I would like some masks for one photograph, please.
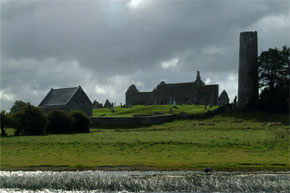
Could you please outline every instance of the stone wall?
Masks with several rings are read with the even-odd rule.
[[[90,117],[91,121],[91,123],[95,126],[100,126],[104,125],[109,126],[126,126],[151,125],[163,123],[175,120],[176,119],[207,119],[221,113],[233,113],[240,112],[241,110],[241,106],[234,104],[227,104],[223,106],[220,106],[219,108],[202,113],[189,114],[187,113],[182,113],[175,115],[141,115],[130,117]]]
[[[93,125],[97,126],[102,125],[122,126],[137,125],[149,125],[158,124],[170,121],[172,121],[174,117],[174,115],[157,115],[153,116],[146,116],[126,117],[92,117],[90,118]]]
[[[207,105],[217,105],[219,90],[218,85],[206,85],[204,86],[198,86],[197,89],[197,99],[196,104]]]
[[[155,99],[154,103],[159,105],[160,104],[173,104],[173,100],[177,104],[194,104],[194,97],[197,96],[195,86],[193,82],[189,82],[191,83],[187,83],[167,84],[159,84],[156,89],[154,93],[154,99]]]
[[[153,92],[126,92],[126,104],[129,105],[137,105],[135,104],[142,105],[152,105],[153,103]]]
[[[89,116],[92,116],[92,104],[90,100],[86,95],[82,89],[79,89],[75,94],[68,104],[63,108],[68,111],[75,110],[79,110],[83,112]]]

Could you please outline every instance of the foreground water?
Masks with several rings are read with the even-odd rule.
[[[245,192],[249,193],[256,192],[289,192],[290,188],[290,172],[275,174],[265,174],[261,173],[255,174],[227,173],[225,172],[215,173],[211,175],[206,175],[202,173],[187,171],[164,172],[160,171],[156,172],[126,171],[115,172],[103,171],[66,171],[62,172],[44,171],[35,171],[31,172],[17,171],[10,172],[8,171],[0,171],[0,192],[74,192],[199,192]]]

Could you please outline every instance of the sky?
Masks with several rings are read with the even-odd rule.
[[[1,52],[1,85],[0,89],[1,109],[9,111],[15,100],[21,100],[37,106],[52,88],[76,87],[80,85],[85,91],[92,102],[96,100],[103,103],[108,99],[118,105],[125,102],[125,92],[131,84],[135,84],[139,91],[151,91],[162,81],[168,83],[191,82],[196,79],[196,71],[200,71],[202,80],[207,84],[219,84],[219,94],[225,89],[232,101],[237,94],[238,82],[239,40],[240,31],[258,31],[258,53],[274,47],[281,48],[285,45],[289,47],[290,31],[289,0],[284,0],[147,0],[49,0],[1,0],[0,36]]]

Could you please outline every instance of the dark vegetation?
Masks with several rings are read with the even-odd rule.
[[[47,119],[42,111],[42,110],[37,107],[30,105],[32,104],[27,104],[27,105],[23,110],[18,112],[13,115],[15,117],[14,120],[14,128],[16,128],[16,134],[22,133],[24,135],[40,135],[45,133],[45,129],[47,124]]]
[[[267,51],[262,52],[258,58],[259,72],[259,86],[261,90],[259,105],[258,105],[260,110],[272,112],[289,112],[289,83],[290,69],[290,48],[285,46],[280,50],[276,48],[273,49],[271,48]]]
[[[47,133],[57,134],[64,133],[80,133],[89,132],[89,128],[90,122],[88,117],[83,113],[79,111],[73,111],[69,113],[65,111],[56,109],[56,110],[51,111],[48,115],[48,121],[49,123],[47,127]]]
[[[71,114],[71,116],[73,121],[72,123],[73,129],[79,133],[85,133],[89,132],[90,122],[89,117],[84,114],[83,112],[77,111],[73,111]]]
[[[75,132],[73,129],[72,123],[73,121],[71,116],[66,112],[65,111],[56,109],[56,110],[51,111],[48,115],[48,116],[49,123],[47,127],[47,132],[50,133],[54,134],[67,133],[71,133]]]
[[[54,110],[45,115],[41,108],[33,106],[29,103],[26,103],[22,101],[15,101],[14,104],[10,110],[10,114],[4,111],[1,111],[1,136],[5,136],[7,135],[4,128],[12,128],[15,130],[14,135],[36,135],[53,134],[70,133],[85,132],[89,132],[89,126],[90,122],[88,117],[83,112],[77,111],[68,112],[61,110]]]

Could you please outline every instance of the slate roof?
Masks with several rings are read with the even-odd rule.
[[[40,104],[39,106],[44,106],[61,105],[66,105],[77,91],[80,87],[72,87],[74,88],[69,88],[51,89],[50,91]]]

